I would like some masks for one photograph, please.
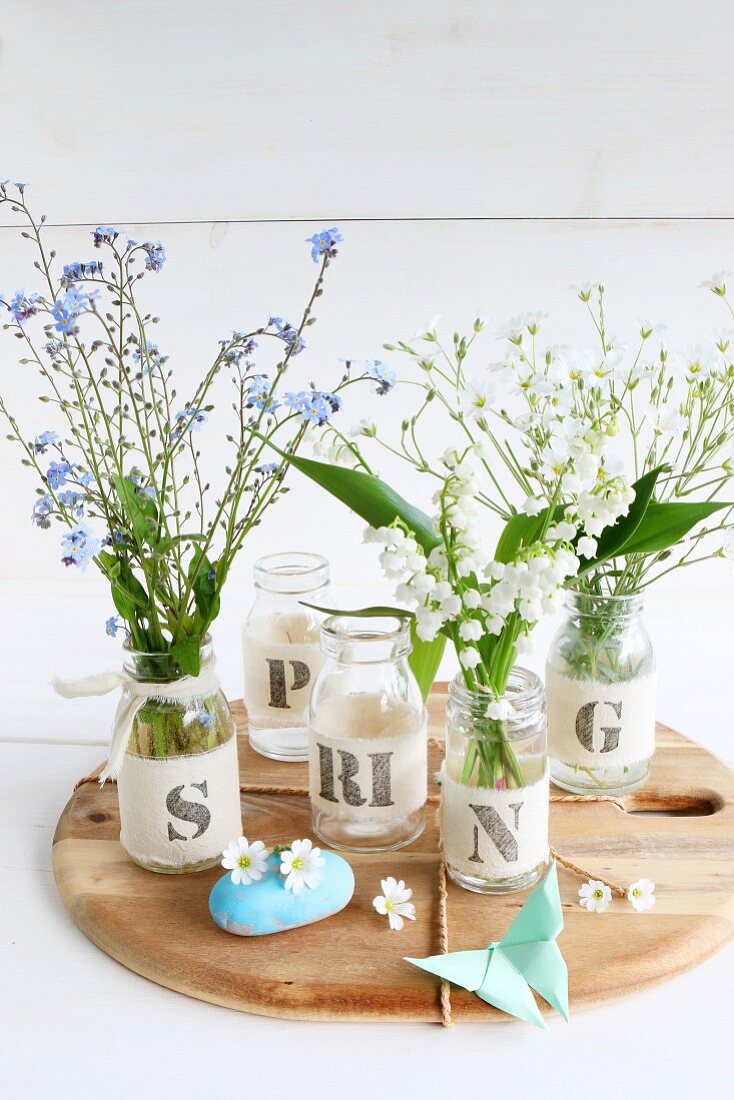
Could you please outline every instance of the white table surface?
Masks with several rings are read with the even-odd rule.
[[[101,650],[98,635],[88,628],[99,615],[94,592],[69,598],[56,587],[51,615],[43,592],[31,602],[8,583],[0,589],[3,720],[0,729],[0,859],[2,979],[0,1018],[0,1092],[13,1100],[41,1097],[151,1097],[172,1095],[329,1098],[428,1097],[499,1094],[502,1089],[516,1098],[544,1096],[677,1096],[692,1090],[729,1095],[734,954],[731,948],[658,988],[573,1016],[569,1025],[552,1018],[548,1034],[518,1022],[495,1026],[459,1025],[449,1031],[429,1025],[310,1024],[255,1017],[197,1002],[141,979],[96,949],[70,921],[57,894],[51,869],[51,843],[55,824],[76,780],[102,759],[112,699],[67,703],[56,700],[46,685],[51,671],[84,672],[116,664],[115,646]],[[648,621],[656,640],[661,669],[659,715],[732,762],[732,596],[705,595],[705,615],[680,596],[674,606],[662,596],[649,602]],[[223,681],[230,695],[240,695],[236,621],[222,620],[216,638]]]

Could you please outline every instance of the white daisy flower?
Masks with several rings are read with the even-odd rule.
[[[580,905],[588,911],[602,913],[608,908],[611,901],[611,889],[599,880],[591,880],[583,884],[579,891]]]
[[[464,415],[479,419],[485,417],[489,408],[494,404],[497,395],[494,382],[488,373],[476,376],[468,381],[459,396],[459,406]]]
[[[233,884],[246,886],[262,879],[267,870],[267,864],[269,853],[262,841],[258,840],[250,844],[245,836],[230,841],[227,848],[223,851],[221,865],[226,869],[231,871],[231,880]]]
[[[698,284],[700,288],[707,288],[718,295],[723,296],[726,292],[726,287],[727,281],[734,273],[732,270],[727,268],[713,274],[710,278],[705,280]]]
[[[630,885],[627,894],[628,899],[637,912],[643,912],[651,910],[655,904],[655,883],[651,880],[644,877]]]
[[[281,863],[280,870],[281,874],[286,875],[285,890],[291,890],[295,897],[302,892],[305,886],[312,889],[317,887],[323,878],[325,861],[319,848],[314,848],[311,839],[299,839],[293,841],[289,849],[280,853]]]
[[[380,915],[388,915],[390,929],[401,930],[404,926],[404,918],[415,921],[416,917],[414,904],[410,900],[412,896],[412,890],[406,887],[404,880],[397,881],[393,876],[381,881],[383,894],[373,899],[373,906]]]
[[[434,315],[430,320],[426,321],[424,325],[417,330],[414,338],[418,339],[427,337],[431,338],[435,338],[435,334],[436,328],[441,318],[441,315]]]

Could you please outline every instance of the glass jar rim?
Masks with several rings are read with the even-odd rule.
[[[253,564],[254,585],[261,590],[285,594],[296,594],[312,591],[326,586],[329,581],[329,562],[324,556],[315,553],[296,551],[288,551],[270,554],[260,558]]]
[[[348,645],[350,661],[357,663],[369,663],[400,659],[411,651],[410,620],[396,615],[372,616],[355,616],[347,612],[329,616],[321,625],[321,646],[326,655],[335,655]]]
[[[140,650],[136,649],[132,643],[132,638],[128,635],[123,642],[123,651],[131,656],[151,658],[172,658],[172,651],[156,651]],[[199,648],[200,652],[212,646],[212,636],[208,633],[201,639]]]
[[[544,703],[544,686],[539,676],[530,669],[518,665],[512,668],[508,677],[505,693],[498,698],[509,701],[515,710],[524,709],[532,709]],[[468,706],[484,706],[496,699],[489,691],[471,689],[466,684],[462,673],[458,673],[449,684],[448,697],[457,704]]]
[[[170,650],[165,652],[138,650],[133,646],[131,637],[126,637],[123,643],[123,666],[127,668],[135,678],[143,682],[172,682],[187,675],[183,671]],[[202,670],[206,664],[207,671],[211,670],[214,658],[211,635],[207,633],[201,640],[199,647]],[[137,667],[145,662],[151,666],[146,675],[138,675],[143,670]],[[180,671],[173,673],[174,667]],[[166,662],[168,667],[163,667]]]
[[[642,612],[644,605],[644,591],[621,595],[589,593],[575,588],[571,588],[566,591],[564,605],[566,609],[580,615],[597,616],[607,614],[619,616],[634,615]]]

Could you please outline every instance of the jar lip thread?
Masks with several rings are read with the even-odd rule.
[[[335,653],[345,646],[349,647],[350,659],[355,660],[363,653],[365,661],[376,661],[396,659],[408,654],[411,648],[409,619],[394,615],[374,616],[358,616],[346,612],[329,616],[321,625],[321,648],[327,653]]]
[[[329,562],[324,556],[315,553],[296,551],[287,551],[270,554],[260,558],[253,564],[253,571],[255,586],[260,589],[276,593],[291,594],[310,592],[327,586],[329,582]]]
[[[544,690],[542,681],[536,673],[522,666],[514,666],[509,675],[505,692],[500,698],[509,700],[515,709],[535,707],[542,704],[544,700]],[[467,687],[462,674],[458,673],[449,684],[449,698],[458,703],[473,706],[482,706],[493,701],[496,697],[489,692],[480,690],[475,691]]]
[[[139,658],[166,659],[170,660],[174,659],[171,651],[155,651],[139,650],[132,644],[132,640],[129,636],[124,639],[122,645],[123,651],[131,657]],[[201,639],[199,648],[201,653],[206,649],[211,647],[212,643],[211,635],[208,633]]]
[[[567,589],[564,603],[566,609],[582,615],[597,616],[606,614],[622,616],[640,613],[644,606],[644,595],[642,591],[626,594],[601,594],[585,592],[575,588]]]

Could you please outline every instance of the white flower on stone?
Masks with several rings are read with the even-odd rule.
[[[608,908],[612,897],[610,887],[597,880],[592,880],[583,884],[578,893],[580,900],[580,905],[588,911],[602,913]]]
[[[630,885],[627,894],[628,899],[637,912],[643,912],[651,910],[655,904],[655,883],[651,880],[644,877]]]
[[[231,871],[231,880],[233,884],[246,886],[262,879],[267,869],[267,863],[269,854],[263,842],[258,840],[250,844],[245,836],[230,841],[227,848],[223,851],[221,865],[227,870]]]
[[[281,874],[286,875],[285,890],[291,890],[294,896],[300,894],[305,887],[312,889],[317,887],[323,878],[325,861],[319,848],[314,848],[311,839],[293,840],[289,850],[280,852],[281,863],[280,870]]]
[[[414,904],[410,900],[412,896],[412,890],[407,888],[403,880],[397,881],[393,876],[380,881],[383,893],[374,898],[373,906],[380,915],[387,915],[390,929],[400,931],[404,926],[404,918],[415,921],[416,917]]]

